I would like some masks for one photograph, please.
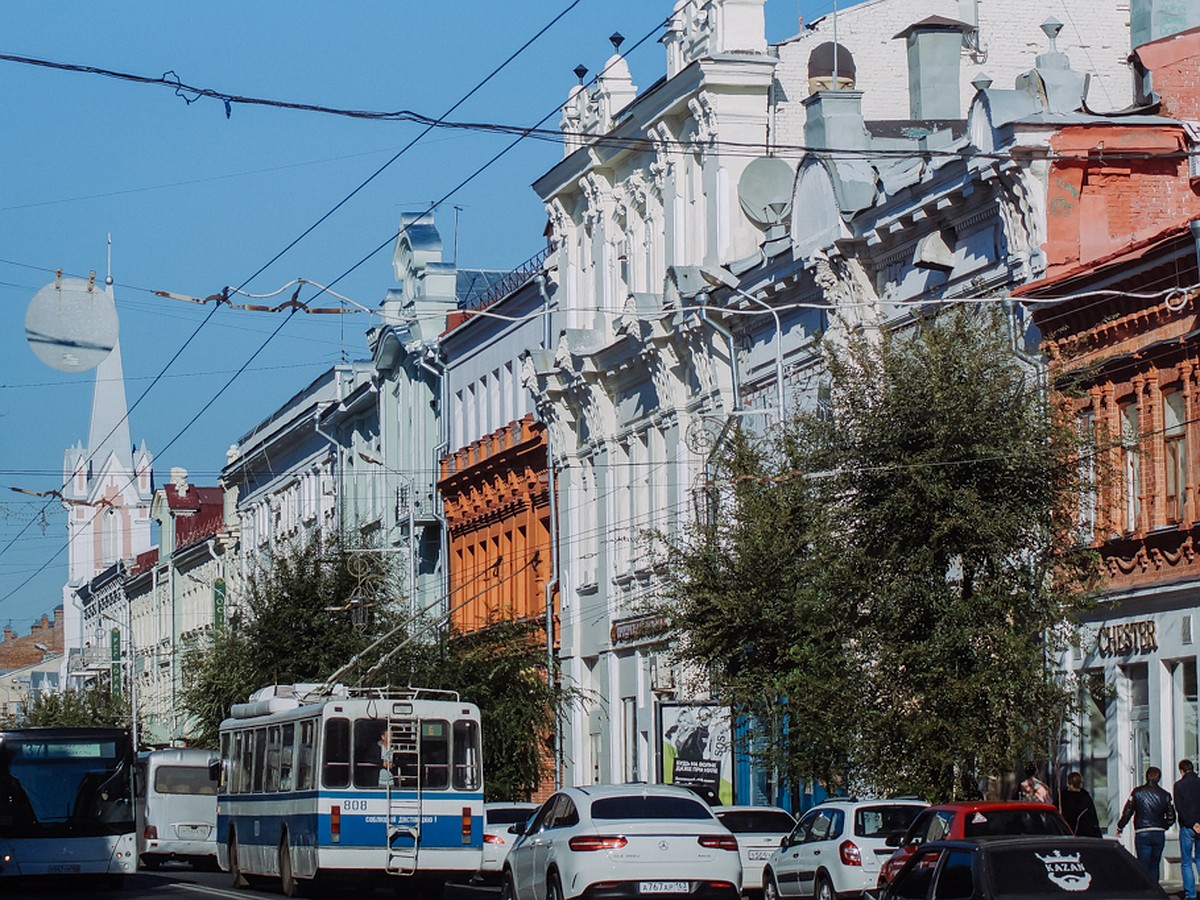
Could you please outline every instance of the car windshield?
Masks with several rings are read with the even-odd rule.
[[[915,805],[883,804],[874,806],[862,807],[855,811],[854,835],[864,838],[885,838],[892,834],[905,832],[923,807]]]
[[[530,808],[512,807],[503,807],[485,810],[486,824],[491,825],[505,825],[518,823],[527,821],[537,809],[537,807]]]
[[[1070,833],[1057,813],[1052,810],[1008,809],[995,809],[965,813],[963,832],[966,838],[994,835],[1045,834],[1054,835],[1066,835]]]
[[[1116,845],[1097,843],[1086,847],[1076,846],[1051,849],[1027,846],[1013,847],[994,847],[989,854],[987,867],[992,897],[997,899],[1040,896],[1070,898],[1162,898],[1161,892],[1142,871],[1133,857]]]
[[[593,801],[591,807],[592,819],[615,820],[646,819],[673,819],[712,820],[712,813],[700,802],[681,797],[657,795],[637,795],[600,798]]]
[[[775,810],[744,810],[738,811],[718,812],[717,816],[721,823],[731,832],[748,834],[761,833],[783,834],[791,831],[794,826],[794,821],[790,815],[784,812]]]

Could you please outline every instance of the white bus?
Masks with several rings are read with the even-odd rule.
[[[136,869],[135,830],[133,795],[133,751],[129,733],[126,729],[55,727],[0,731],[0,880],[49,876],[102,876],[107,886],[117,886]]]
[[[156,869],[167,860],[186,860],[195,867],[216,867],[216,813],[217,783],[213,764],[219,759],[214,751],[199,749],[163,749],[140,755],[138,762],[139,773],[137,807],[140,862],[145,869]]]
[[[278,685],[256,692],[247,704],[236,704],[220,729],[221,759],[217,814],[218,860],[239,887],[255,876],[278,878],[287,897],[332,874],[339,884],[351,879],[409,878],[411,888],[419,890],[453,880],[468,880],[481,866],[483,786],[479,711],[452,692],[417,690],[390,693],[311,685]]]

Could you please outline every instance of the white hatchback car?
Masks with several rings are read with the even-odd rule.
[[[551,796],[526,826],[511,826],[520,835],[504,863],[502,900],[630,900],[650,896],[675,900],[739,900],[742,869],[736,838],[717,820],[707,805],[687,789],[665,785],[596,785],[565,788]]]
[[[886,844],[888,836],[903,833],[926,805],[920,800],[825,801],[802,815],[795,828],[768,860],[763,872],[764,900],[813,897],[817,900],[836,900],[841,897],[857,897],[867,890],[875,888],[882,860],[892,855],[895,849]]]
[[[517,836],[509,831],[510,826],[524,823],[539,809],[539,805],[534,803],[509,803],[495,802],[484,804],[483,817],[483,836],[482,859],[479,871],[479,880],[498,880],[503,867],[503,863]]]
[[[774,851],[780,847],[781,840],[790,833],[795,825],[795,820],[790,813],[780,807],[764,806],[727,806],[713,809],[715,816],[737,839],[743,867],[743,893],[752,897],[762,892],[762,875],[764,866]]]

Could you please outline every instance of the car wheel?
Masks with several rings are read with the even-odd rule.
[[[836,895],[829,877],[825,873],[821,873],[817,878],[814,894],[815,900],[836,900]]]
[[[547,881],[547,887],[546,900],[563,900],[563,893],[560,880],[556,871],[549,874]]]
[[[764,874],[763,887],[763,896],[764,900],[780,900],[779,890],[773,874],[769,871]]]
[[[510,869],[503,872],[500,900],[515,900],[516,895],[514,878]]]

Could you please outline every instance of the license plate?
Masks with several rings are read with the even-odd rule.
[[[78,874],[80,871],[80,864],[54,864],[47,867],[48,874]]]
[[[639,883],[639,893],[648,894],[688,893],[690,889],[690,883],[686,881],[644,881]]]
[[[772,851],[763,849],[765,850],[750,850],[747,857],[751,860],[765,860],[769,858]]]

